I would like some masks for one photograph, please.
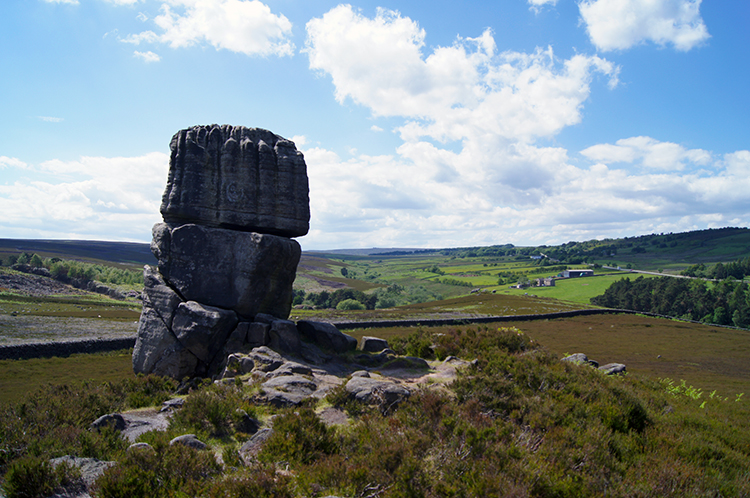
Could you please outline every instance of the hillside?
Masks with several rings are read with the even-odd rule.
[[[156,261],[150,250],[150,245],[145,243],[138,243],[74,240],[45,240],[23,239],[0,239],[0,256],[4,261],[10,255],[17,255],[24,252],[31,253],[36,253],[43,258],[54,258],[78,260],[101,264],[106,263],[136,267],[141,267],[147,264],[155,264]]]
[[[640,497],[747,496],[750,492],[747,470],[750,466],[750,414],[745,397],[717,391],[706,393],[682,381],[650,379],[640,375],[608,376],[588,365],[563,362],[520,329],[483,326],[421,331],[388,341],[397,355],[423,356],[429,364],[405,370],[386,365],[341,378],[325,395],[282,408],[270,403],[263,384],[279,380],[269,375],[244,374],[227,382],[182,384],[165,379],[143,377],[111,382],[47,387],[26,396],[24,402],[0,407],[0,464],[6,491],[43,496],[81,486],[79,477],[68,468],[53,472],[47,461],[67,455],[111,462],[89,490],[97,497],[140,497],[199,496],[232,498],[353,496],[386,498],[459,496],[576,497]],[[158,411],[164,402],[180,394],[162,431],[151,431],[126,440],[113,427],[90,430],[90,423],[105,414],[118,414],[127,421]],[[380,384],[386,384],[369,397],[357,397],[355,386]],[[346,361],[377,362],[380,353],[361,354]],[[191,433],[194,447],[169,442]]]

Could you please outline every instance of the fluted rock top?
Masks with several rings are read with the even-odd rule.
[[[294,143],[267,130],[227,125],[193,126],[180,131],[172,137],[169,175],[160,210],[165,222],[178,225],[190,223],[217,228],[224,228],[292,237],[305,235],[309,229],[309,191],[306,167],[302,153],[297,150]]]

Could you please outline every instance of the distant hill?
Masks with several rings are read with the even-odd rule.
[[[391,255],[400,255],[420,253],[430,253],[442,251],[440,249],[405,248],[361,248],[359,249],[344,249],[322,250],[305,251],[306,253],[315,254],[331,254],[353,256]]]
[[[151,252],[149,243],[141,243],[75,240],[46,240],[24,239],[0,239],[0,257],[5,258],[9,255],[23,253],[21,252],[35,253],[44,258],[51,257],[100,263],[107,262],[131,266],[142,266],[148,264],[155,264],[156,260]]]
[[[308,255],[314,256],[337,255],[356,257],[413,255],[422,256],[476,257],[502,255],[511,253],[527,255],[542,254],[552,259],[570,263],[615,261],[619,264],[632,263],[640,268],[685,268],[690,265],[700,263],[730,262],[750,256],[750,228],[725,227],[678,233],[651,234],[617,239],[592,240],[580,242],[573,241],[555,246],[519,247],[510,244],[476,247],[432,249],[414,248],[374,248],[303,251]],[[37,253],[41,256],[83,260],[93,262],[108,262],[120,265],[137,266],[157,263],[147,243],[63,240],[0,239],[0,257],[5,258],[9,255],[22,252]]]

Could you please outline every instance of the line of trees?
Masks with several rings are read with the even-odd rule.
[[[143,271],[132,270],[72,260],[64,260],[56,257],[52,258],[42,258],[36,253],[23,252],[17,255],[9,255],[5,261],[8,266],[20,269],[26,266],[35,269],[47,269],[51,277],[63,282],[69,282],[73,280],[89,281],[94,280],[104,283],[119,285],[143,285]]]
[[[712,266],[706,267],[703,263],[694,265],[683,271],[682,274],[687,276],[721,280],[731,277],[740,280],[747,276],[750,276],[750,256],[727,264],[718,263]]]
[[[411,286],[407,287],[397,284],[392,284],[385,287],[377,288],[371,293],[365,293],[361,291],[352,289],[339,289],[334,291],[308,292],[298,288],[293,291],[293,304],[311,306],[317,308],[355,309],[365,309],[369,310],[387,308],[409,304],[419,303],[443,299],[442,295],[429,290],[423,286]],[[362,306],[357,306],[357,302]]]
[[[592,304],[606,307],[648,312],[685,319],[721,325],[732,325],[743,328],[750,328],[750,290],[746,283],[732,279],[723,280],[714,284],[708,284],[702,280],[681,279],[672,277],[644,278],[639,277],[632,282],[628,277],[615,282],[601,295],[591,299]]]

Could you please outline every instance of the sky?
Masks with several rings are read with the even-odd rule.
[[[528,246],[732,226],[750,227],[750,7],[748,0],[570,0],[360,1],[348,4],[318,0],[6,0],[0,6],[0,238],[71,239],[150,242],[167,178],[170,140],[177,131],[194,125],[225,124],[264,128],[294,141],[305,157],[310,185],[311,233],[298,239],[304,250],[382,247],[437,248],[508,244]]]

